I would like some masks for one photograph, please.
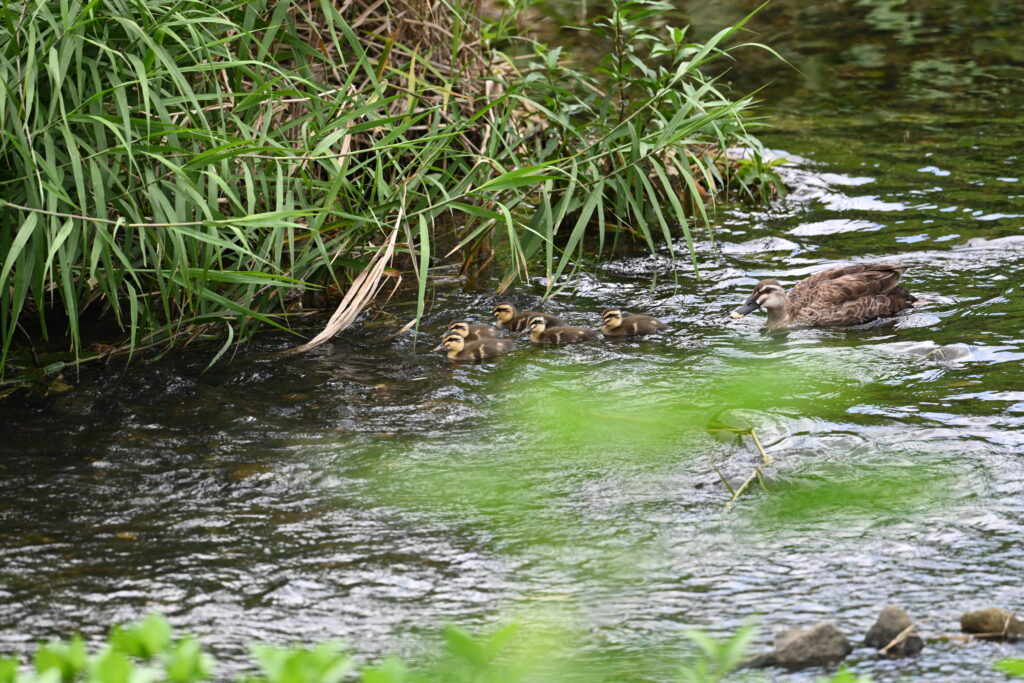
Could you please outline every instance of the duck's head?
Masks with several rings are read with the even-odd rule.
[[[512,320],[516,314],[516,309],[514,305],[507,303],[501,303],[496,305],[492,311],[493,315],[499,322],[506,323]]]
[[[529,321],[529,329],[532,335],[538,335],[544,332],[546,328],[546,322],[544,318],[540,316],[534,316]]]
[[[603,326],[609,329],[615,329],[621,324],[623,316],[621,310],[617,309],[609,309],[602,313]]]
[[[761,307],[768,309],[785,307],[786,301],[786,292],[777,280],[770,279],[759,282],[755,287],[754,291],[745,303],[731,312],[730,317],[738,319]]]
[[[447,351],[450,353],[458,353],[462,351],[465,345],[465,338],[458,334],[449,334],[445,336],[440,345],[433,349],[433,351]]]
[[[464,321],[452,321],[449,326],[446,335],[451,334],[456,334],[467,338],[469,334],[469,324]]]

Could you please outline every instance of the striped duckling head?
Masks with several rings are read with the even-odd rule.
[[[542,333],[546,330],[547,325],[545,319],[541,316],[534,316],[529,321],[528,326],[531,336],[534,340],[538,339]]]
[[[446,335],[451,334],[461,335],[464,338],[468,337],[470,333],[469,323],[462,321],[453,321],[449,326]]]
[[[621,325],[623,316],[621,310],[617,309],[609,309],[602,313],[603,326],[608,330],[613,330]]]
[[[517,316],[517,311],[515,306],[509,303],[500,303],[493,308],[492,312],[499,324],[499,326],[510,323]]]
[[[455,333],[445,335],[440,345],[434,348],[433,351],[447,351],[449,357],[459,354],[465,347],[466,341],[464,336]]]

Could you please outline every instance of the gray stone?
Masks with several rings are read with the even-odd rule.
[[[885,647],[911,625],[912,621],[904,610],[898,607],[890,605],[885,607],[875,623],[868,632],[864,641],[864,645],[880,650]],[[912,631],[910,635],[884,653],[889,656],[906,656],[916,654],[923,649],[924,644],[919,635]]]
[[[1024,624],[1011,613],[1001,608],[988,608],[981,610],[966,612],[961,615],[961,627],[963,632],[975,635],[980,638],[1015,640],[1021,639],[1024,635]]]
[[[821,622],[807,629],[791,629],[783,632],[776,637],[775,646],[772,652],[773,659],[776,664],[791,670],[826,664],[842,660],[853,649],[847,637],[834,622]]]

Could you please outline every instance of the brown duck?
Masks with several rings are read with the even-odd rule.
[[[580,327],[562,326],[547,329],[545,317],[536,315],[529,320],[531,339],[534,343],[574,343],[598,339],[600,335],[593,329]]]
[[[462,335],[452,333],[446,336],[438,347],[434,348],[433,351],[447,351],[447,357],[452,360],[461,361],[475,361],[506,354],[514,350],[515,346],[513,341],[508,339],[483,339],[476,341],[467,341]]]
[[[530,320],[537,315],[544,318],[546,326],[550,328],[561,326],[565,326],[565,322],[556,316],[534,311],[519,313],[514,305],[504,302],[495,306],[492,312],[497,321],[497,327],[505,330],[518,331],[528,330]]]
[[[666,324],[654,317],[649,315],[639,314],[623,317],[621,310],[615,309],[608,309],[601,314],[604,324],[600,329],[605,336],[635,336],[651,334],[663,331],[668,328]]]
[[[854,265],[826,270],[815,274],[796,284],[788,294],[777,280],[770,279],[759,282],[745,304],[732,311],[731,317],[740,318],[762,306],[768,313],[767,327],[770,332],[789,328],[839,324],[856,324],[881,316],[890,316],[912,306],[918,299],[898,284],[905,271],[914,265],[884,264],[875,263]]]
[[[485,338],[494,338],[499,336],[499,330],[491,325],[478,323],[471,323],[464,321],[454,321],[451,322],[445,335],[452,333],[458,334],[462,336],[468,341],[476,341]]]

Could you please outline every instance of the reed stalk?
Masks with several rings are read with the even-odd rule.
[[[650,246],[683,236],[695,268],[694,228],[707,222],[707,199],[726,185],[724,148],[735,143],[757,147],[744,122],[751,98],[732,100],[704,70],[741,25],[724,30],[704,44],[690,44],[678,32],[657,43],[664,54],[639,78],[629,73],[613,118],[596,76],[575,72],[557,52],[535,43],[527,54],[507,50],[516,37],[508,17],[484,19],[475,4],[416,0],[394,3],[303,1],[230,3],[213,0],[8,1],[0,7],[0,315],[0,373],[23,340],[59,342],[75,359],[89,356],[90,325],[98,319],[114,321],[128,349],[212,336],[222,339],[219,356],[263,325],[290,331],[289,319],[321,295],[345,292],[391,235],[398,214],[405,216],[391,266],[411,270],[418,284],[417,319],[424,310],[426,276],[444,255],[503,266],[503,289],[539,268],[555,296],[587,249],[633,234]],[[633,30],[631,41],[649,41],[649,35]]]

